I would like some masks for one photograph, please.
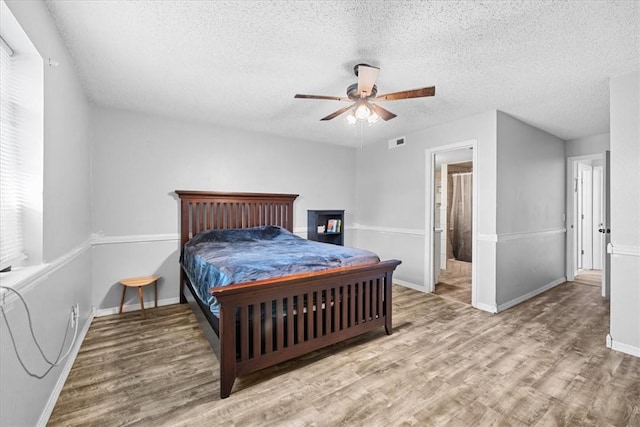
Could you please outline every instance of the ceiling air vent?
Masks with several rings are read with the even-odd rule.
[[[397,148],[405,145],[406,141],[405,137],[403,136],[404,137],[400,137],[392,139],[388,141],[388,148],[391,149]]]

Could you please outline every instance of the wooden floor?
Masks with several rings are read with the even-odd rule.
[[[576,276],[574,280],[581,283],[597,287],[601,287],[602,275],[602,270],[580,270]]]
[[[439,281],[435,286],[435,293],[443,297],[448,298],[471,305],[472,291],[472,277],[470,271],[458,271],[454,269],[447,270],[442,270],[439,277]]]
[[[228,426],[349,425],[386,426],[390,425],[505,426],[640,426],[640,359],[605,348],[605,337],[609,328],[608,302],[601,298],[597,287],[568,282],[496,316],[447,299],[394,286],[394,334],[388,337],[382,330],[237,380],[230,398],[219,400],[218,364],[188,307],[175,305],[149,310],[144,322],[136,312],[96,319],[90,329],[50,419],[50,426],[99,426],[134,425],[157,426]]]

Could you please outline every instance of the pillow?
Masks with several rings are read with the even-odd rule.
[[[210,230],[199,233],[190,240],[186,245],[195,245],[200,243],[209,242],[231,243],[240,242],[264,240],[271,240],[283,234],[291,234],[289,231],[278,226],[271,225],[247,228]]]

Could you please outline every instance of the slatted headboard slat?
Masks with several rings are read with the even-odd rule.
[[[246,193],[231,193],[175,190],[181,200],[181,247],[194,235],[201,232],[214,229],[244,228],[268,225],[276,225],[293,232],[293,202],[299,196],[294,194]]]

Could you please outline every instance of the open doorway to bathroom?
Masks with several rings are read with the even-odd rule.
[[[473,184],[473,151],[470,146],[459,149],[439,152],[435,152],[434,233],[434,280],[435,286],[433,293],[468,304],[472,304],[473,236]]]

